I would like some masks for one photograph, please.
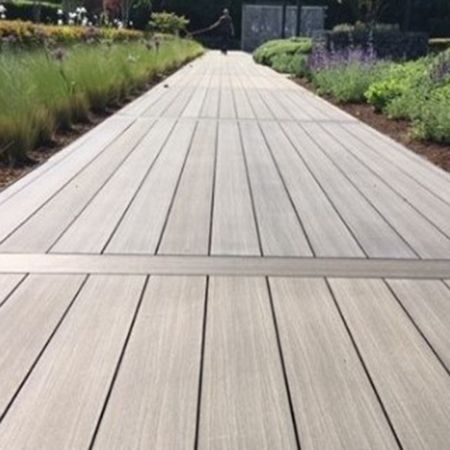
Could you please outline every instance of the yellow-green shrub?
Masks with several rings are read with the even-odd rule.
[[[49,39],[61,45],[72,44],[82,41],[107,39],[113,41],[128,41],[137,40],[143,38],[144,34],[140,31],[124,29],[102,28],[75,26],[62,26],[35,24],[31,22],[2,20],[0,23],[0,39],[27,46],[40,45]]]

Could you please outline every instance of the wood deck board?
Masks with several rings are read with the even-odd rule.
[[[422,280],[409,281],[405,280],[390,280],[389,284],[396,295],[398,299],[437,353],[450,373],[450,291],[445,284],[440,281]]]
[[[125,161],[113,176],[81,214],[60,237],[51,248],[51,252],[74,253],[100,253],[104,248],[116,227],[152,166],[175,124],[173,119],[161,119],[150,130],[134,150],[132,155]]]
[[[208,299],[208,308],[200,416],[199,448],[222,448],[295,449],[296,445],[293,425],[290,417],[287,393],[284,385],[280,358],[276,344],[275,331],[267,290],[264,279],[211,278]]]
[[[22,252],[28,250],[36,252],[46,252],[69,224],[73,222],[106,181],[118,170],[146,134],[153,123],[145,120],[136,121],[131,128],[112,144],[108,150],[93,162],[67,185],[53,198],[31,217],[0,246],[1,250],[8,252]],[[53,226],[48,226],[49,222]]]
[[[135,326],[96,440],[94,448],[107,449],[192,448],[195,438],[197,401],[205,294],[205,278],[185,277],[152,277],[149,282]]]
[[[278,278],[270,280],[275,310],[280,332],[282,346],[299,430],[302,449],[367,449],[396,448],[396,442],[371,386],[323,279],[288,279]]]
[[[218,254],[259,255],[260,253],[255,221],[252,208],[249,186],[247,181],[245,165],[238,127],[234,122],[219,122],[218,138],[217,161],[213,216],[212,241],[212,254]]]
[[[119,111],[0,194],[0,449],[129,448],[253,448],[282,449],[446,448],[450,438],[450,331],[450,176],[367,125],[240,52],[207,52]]]
[[[381,280],[330,280],[334,294],[357,344],[399,438],[405,448],[445,448],[450,438],[450,430],[448,426],[450,415],[450,377],[391,294],[386,285]]]
[[[196,125],[191,119],[182,119],[175,127],[160,156],[153,167],[118,227],[106,249],[106,253],[154,253],[156,249],[176,187],[191,141]]]
[[[0,426],[0,448],[40,448],[50,450],[81,448],[88,448],[105,400],[115,367],[118,361],[144,282],[144,277],[113,277],[97,276],[89,280],[47,350],[43,355]]]
[[[8,405],[47,341],[51,335],[82,284],[83,276],[61,275],[30,275],[0,309],[0,343],[2,350],[0,354],[0,418]]]

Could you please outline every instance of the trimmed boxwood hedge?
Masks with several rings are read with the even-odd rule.
[[[374,30],[372,33],[367,30],[356,30],[350,32],[342,31],[333,31],[326,33],[326,42],[328,49],[341,50],[345,49],[351,46],[367,48],[371,41],[378,57],[385,59],[401,60],[406,59],[416,59],[425,56],[428,51],[428,36],[426,33],[410,32],[407,33],[396,30]]]

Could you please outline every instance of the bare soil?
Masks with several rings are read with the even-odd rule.
[[[326,97],[326,99],[343,110],[402,144],[448,172],[450,172],[450,145],[446,145],[415,139],[412,136],[410,123],[406,121],[402,121],[392,120],[381,114],[375,112],[372,106],[367,104],[342,104],[337,102],[331,98]],[[304,79],[295,79],[296,82],[310,91],[315,92],[313,85]]]

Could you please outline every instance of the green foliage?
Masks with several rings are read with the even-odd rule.
[[[381,78],[385,68],[385,64],[379,64],[369,69],[366,65],[355,62],[344,66],[318,71],[312,75],[312,80],[314,85],[320,94],[329,95],[339,102],[346,103],[350,102],[355,103],[364,101],[366,92],[370,86]]]
[[[414,122],[414,130],[417,136],[426,140],[430,140],[446,144],[450,144],[450,83],[431,91],[429,97],[421,106],[420,112]]]
[[[3,157],[7,156],[11,161],[25,160],[27,151],[44,142],[48,142],[57,128],[69,128],[75,122],[87,119],[89,111],[101,111],[111,104],[117,103],[166,71],[177,68],[185,62],[199,55],[203,49],[195,42],[173,38],[162,42],[159,52],[144,43],[121,43],[106,45],[89,45],[81,44],[66,50],[60,50],[50,53],[44,50],[4,52],[0,53],[0,153]]]
[[[185,31],[190,21],[183,16],[179,16],[173,13],[163,12],[158,13],[154,13],[151,15],[150,28],[154,31],[162,33],[173,34],[178,34],[183,31]]]
[[[423,81],[426,77],[427,73],[427,63],[425,58],[417,61],[400,64],[393,64],[389,66],[381,80],[372,84],[368,89],[365,96],[369,104],[373,105],[377,111],[382,111],[393,101],[405,95],[411,90],[416,89]]]
[[[300,54],[289,55],[284,53],[276,56],[272,60],[272,68],[277,71],[281,73],[285,73],[294,75],[298,77],[303,77],[307,76],[308,72],[308,60],[306,55]]]
[[[305,76],[307,69],[307,55],[312,51],[312,40],[308,38],[290,38],[270,41],[257,48],[253,54],[254,60],[261,64],[267,65],[280,72],[294,74],[298,76]]]
[[[40,47],[44,44],[70,45],[86,41],[96,41],[107,40],[116,42],[138,40],[144,38],[144,33],[135,30],[108,28],[98,28],[78,26],[63,26],[35,24],[31,22],[0,20],[0,39],[9,42],[8,46],[35,47]]]

